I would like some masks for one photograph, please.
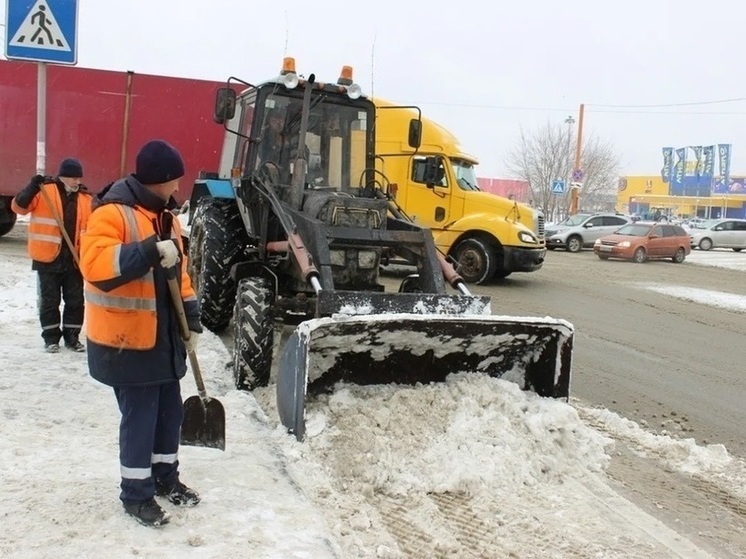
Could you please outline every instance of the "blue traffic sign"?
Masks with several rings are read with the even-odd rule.
[[[13,59],[73,65],[77,63],[77,30],[78,0],[7,0],[5,54],[8,59]]]
[[[557,179],[553,181],[552,180],[551,189],[552,193],[555,194],[564,194],[565,192],[565,182],[562,180]]]

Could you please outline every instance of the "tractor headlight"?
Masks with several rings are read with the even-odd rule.
[[[354,83],[347,87],[347,94],[350,99],[358,99],[362,94],[362,89],[360,85]]]

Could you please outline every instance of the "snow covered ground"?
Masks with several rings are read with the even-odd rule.
[[[228,557],[321,559],[325,558],[480,557],[697,558],[711,555],[623,499],[610,485],[604,471],[614,444],[604,433],[614,433],[634,441],[640,453],[653,453],[673,471],[695,474],[740,496],[746,492],[746,465],[730,456],[724,447],[657,435],[607,410],[543,399],[520,391],[515,384],[478,375],[452,375],[445,384],[424,387],[350,386],[309,404],[309,439],[299,444],[276,424],[270,388],[251,394],[233,389],[229,353],[221,339],[206,332],[197,351],[209,394],[221,400],[227,412],[227,450],[181,447],[182,479],[204,495],[200,506],[185,511],[169,506],[173,522],[160,529],[144,528],[125,515],[118,500],[118,410],[111,390],[89,379],[84,355],[65,351],[53,356],[43,352],[36,314],[36,279],[25,256],[7,251],[0,239],[0,348],[2,409],[0,558],[224,558]],[[640,286],[704,303],[709,296],[673,286]],[[689,260],[746,263],[746,256],[730,252],[721,258],[695,251]],[[189,375],[181,385],[184,398],[197,392]],[[732,296],[720,300],[743,311],[744,299]]]

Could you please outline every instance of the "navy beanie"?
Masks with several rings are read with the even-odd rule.
[[[71,158],[66,158],[61,162],[58,173],[58,176],[62,177],[77,178],[83,178],[83,169],[81,164],[78,160]]]
[[[135,176],[143,185],[161,184],[182,177],[186,171],[181,155],[171,144],[163,140],[156,139],[145,143],[137,154]]]

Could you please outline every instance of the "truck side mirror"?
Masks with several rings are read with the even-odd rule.
[[[231,120],[235,115],[236,105],[236,92],[231,88],[219,88],[216,93],[215,105],[213,119],[217,124],[223,124],[227,121]]]
[[[436,185],[441,185],[445,173],[444,169],[440,163],[440,157],[426,157],[424,165],[424,172],[423,181],[427,186],[428,188],[432,188]]]
[[[411,119],[409,125],[408,138],[408,142],[409,146],[416,149],[420,147],[421,143],[422,135],[422,121],[419,119]]]

